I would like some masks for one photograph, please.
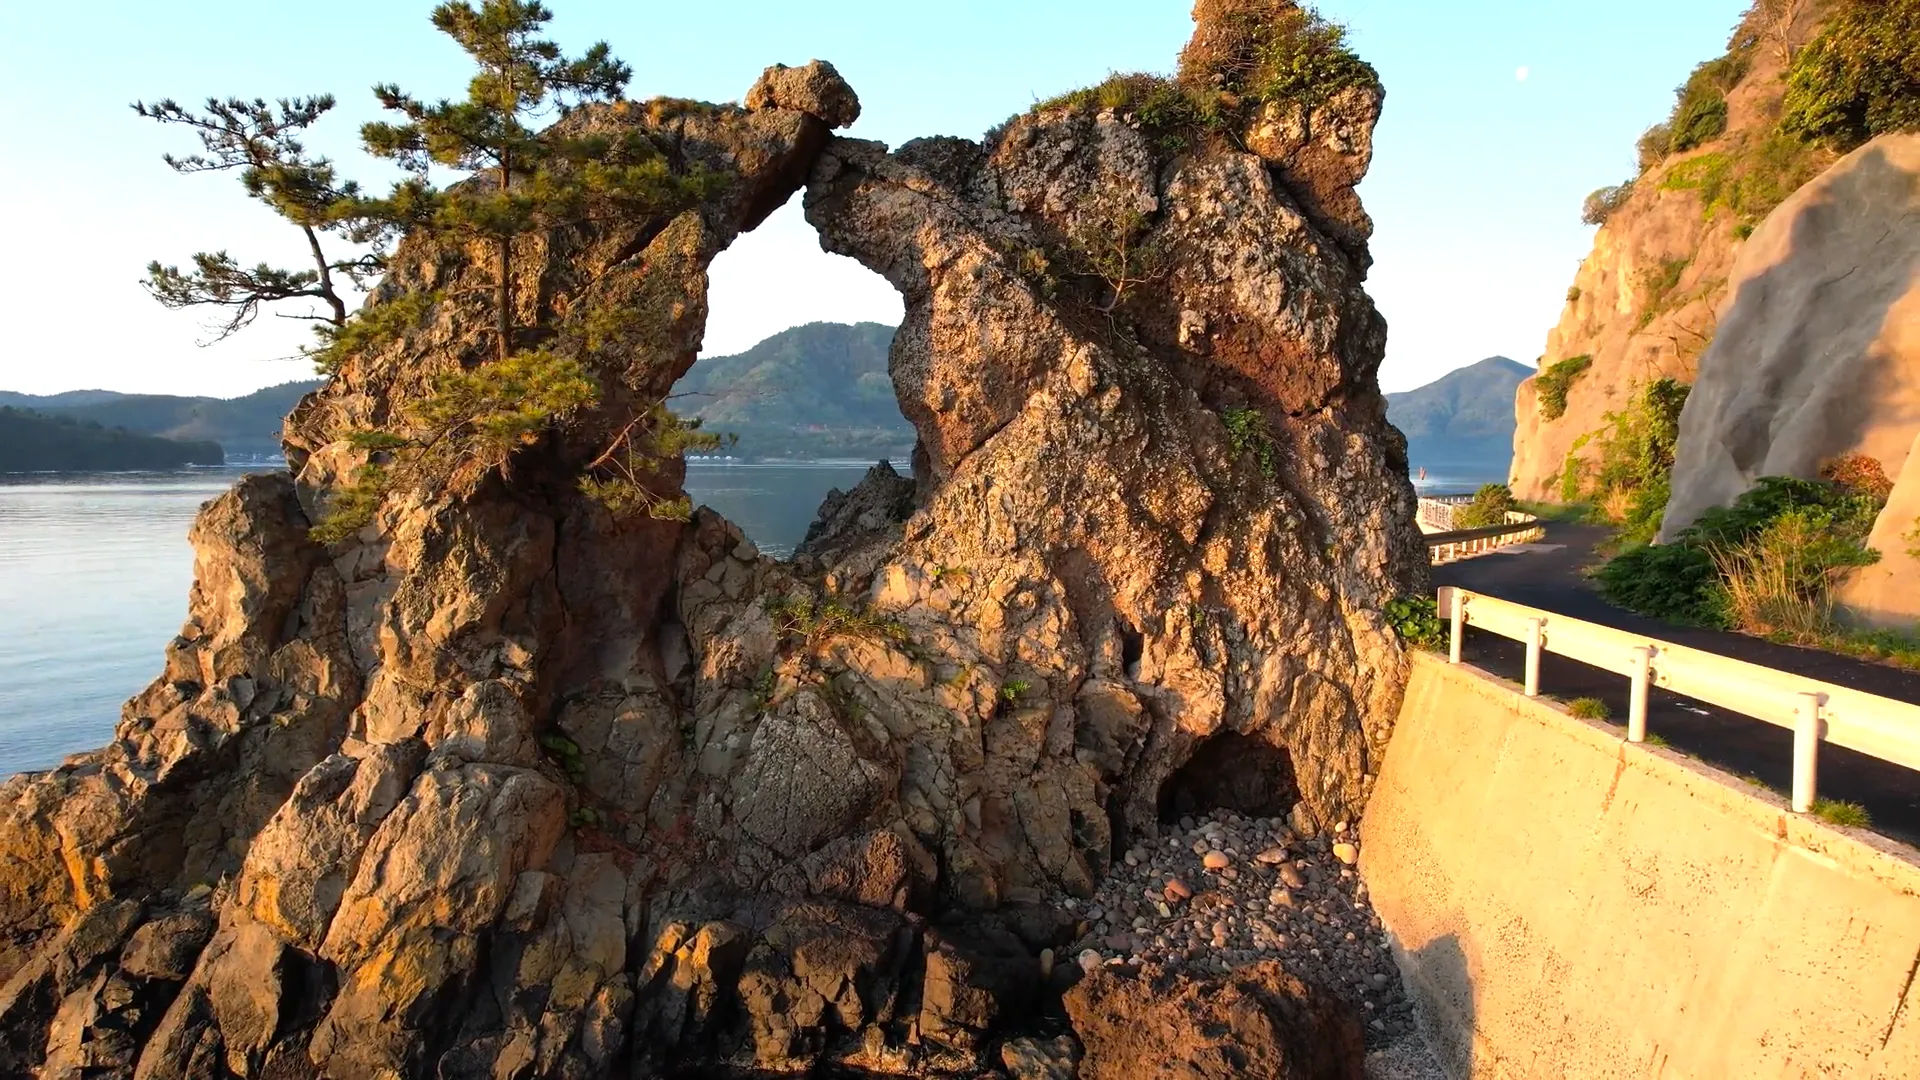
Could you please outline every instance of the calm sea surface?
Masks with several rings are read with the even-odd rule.
[[[160,674],[163,648],[184,622],[193,558],[185,535],[200,505],[227,489],[245,470],[223,469],[185,473],[40,476],[0,476],[0,776],[55,765],[64,755],[100,745],[109,739],[123,702]],[[687,487],[697,503],[708,504],[738,524],[769,554],[784,556],[801,540],[827,490],[855,486],[871,462],[804,464],[690,465]]]

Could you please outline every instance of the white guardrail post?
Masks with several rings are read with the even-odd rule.
[[[1819,695],[1811,693],[1797,694],[1793,749],[1792,808],[1795,813],[1808,813],[1813,809],[1816,799],[1818,747],[1821,736],[1820,707]]]
[[[1465,592],[1457,588],[1449,590],[1451,630],[1449,656],[1451,664],[1458,664],[1462,661],[1465,615]]]
[[[1544,642],[1545,619],[1534,618],[1528,624],[1526,644],[1527,648],[1525,668],[1525,696],[1530,697],[1539,697],[1540,666]]]
[[[1649,692],[1652,675],[1651,663],[1654,653],[1652,647],[1642,646],[1631,650],[1633,654],[1628,723],[1628,741],[1634,743],[1644,743],[1646,739]]]

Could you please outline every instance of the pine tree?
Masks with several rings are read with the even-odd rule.
[[[551,325],[514,325],[514,246],[521,237],[622,215],[653,216],[691,205],[725,179],[698,169],[677,174],[661,149],[639,130],[616,137],[580,133],[566,126],[536,131],[537,118],[619,96],[632,72],[600,42],[572,60],[539,34],[552,15],[543,4],[521,0],[483,0],[477,9],[467,2],[442,3],[431,21],[465,50],[478,66],[464,99],[426,103],[387,83],[374,88],[376,97],[404,120],[366,124],[361,133],[368,152],[400,163],[411,175],[382,199],[356,198],[350,212],[368,235],[376,228],[487,243],[493,254],[494,359],[433,376],[430,394],[403,409],[404,430],[351,432],[349,441],[376,456],[333,494],[328,515],[312,532],[322,542],[341,541],[372,522],[388,492],[445,488],[457,477],[510,472],[513,455],[601,403],[600,381],[579,358],[549,351]],[[598,458],[585,466],[578,487],[613,512],[685,519],[691,509],[684,499],[656,495],[649,486],[661,458],[720,442],[651,402],[639,409]],[[590,309],[581,316],[591,341],[623,335],[602,333],[637,318],[632,310]],[[475,174],[447,188],[435,187],[428,174],[435,165]],[[415,297],[394,321],[409,322],[432,297]],[[335,335],[333,358],[348,352],[358,335]]]
[[[497,358],[504,361],[514,352],[512,244],[517,236],[579,218],[590,194],[583,170],[553,170],[563,158],[578,162],[603,154],[605,146],[540,136],[525,122],[556,106],[562,113],[581,103],[618,97],[631,75],[631,68],[611,57],[607,44],[598,42],[576,59],[567,59],[556,44],[539,36],[552,14],[543,4],[521,0],[484,0],[478,9],[463,1],[439,4],[431,15],[434,26],[455,40],[478,65],[465,99],[425,103],[389,83],[374,87],[382,106],[405,117],[404,123],[369,123],[361,130],[368,152],[397,161],[415,175],[384,201],[367,204],[367,212],[404,226],[482,237],[494,245]],[[491,184],[467,183],[442,191],[429,186],[426,170],[433,164],[484,174]]]
[[[237,170],[249,196],[264,203],[301,230],[311,251],[312,269],[289,270],[262,263],[246,269],[225,251],[195,253],[191,271],[153,261],[143,284],[160,303],[175,310],[204,305],[229,309],[213,340],[222,340],[250,324],[263,306],[289,300],[320,300],[326,305],[326,313],[290,316],[322,322],[323,337],[344,330],[350,315],[339,288],[342,277],[358,288],[384,267],[377,253],[346,259],[329,259],[322,242],[322,233],[336,233],[352,244],[371,239],[350,209],[361,198],[356,184],[341,180],[329,159],[309,155],[298,136],[336,104],[330,94],[268,102],[263,99],[209,98],[199,114],[170,99],[131,105],[142,117],[190,128],[199,136],[204,153],[183,157],[166,154],[162,160],[182,174]]]

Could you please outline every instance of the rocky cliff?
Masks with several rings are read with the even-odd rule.
[[[1365,173],[1381,93],[1363,80],[1264,105],[1214,68],[1249,49],[1248,29],[1295,24],[1292,3],[1206,4],[1189,55],[1189,100],[1227,104],[1238,138],[1171,139],[1128,104],[1068,103],[1018,118],[985,143],[931,138],[898,149],[829,136],[859,105],[828,65],[771,69],[740,108],[669,101],[584,109],[562,122],[662,146],[676,172],[718,177],[695,207],[558,229],[522,251],[518,320],[595,373],[600,402],[491,469],[384,496],[372,525],[327,548],[307,530],[377,448],[353,432],[401,425],[438,376],[488,360],[487,262],[459,245],[410,236],[376,303],[422,298],[395,334],[355,353],[288,420],[292,474],[248,478],[202,511],[189,618],[154,685],[129,703],[112,745],[0,787],[0,1068],[14,1076],[636,1077],[711,1058],[792,1070],[829,1058],[888,1073],[978,1072],[1000,1035],[1079,969],[1047,954],[1084,932],[1071,912],[1128,844],[1156,837],[1164,814],[1219,805],[1316,833],[1359,813],[1399,700],[1405,660],[1379,609],[1426,584],[1405,455],[1374,380],[1386,329],[1362,288],[1369,226],[1351,189]],[[724,519],[617,518],[576,486],[580,469],[666,393],[698,354],[709,260],[802,187],[823,242],[886,275],[907,301],[889,371],[921,446],[912,487],[880,471],[834,506],[793,564],[773,562]],[[1276,973],[1243,997],[1276,1017],[1263,1027],[1193,1027],[1209,1061],[1261,1060],[1261,1076],[1357,1076],[1354,1007]],[[1137,1032],[1083,1030],[1091,1061],[1124,1062]],[[1102,972],[1104,1001],[1140,996],[1110,982],[1161,977],[1136,965]],[[658,495],[678,494],[677,460],[646,464]]]
[[[1887,135],[1850,154],[1775,210],[1740,251],[1714,343],[1699,361],[1698,380],[1681,418],[1679,443],[1663,534],[1671,538],[1711,507],[1728,505],[1760,476],[1820,477],[1823,464],[1852,453],[1872,458],[1891,480],[1910,470],[1910,450],[1920,431],[1920,135]],[[1910,498],[1889,504],[1871,541],[1884,560],[1857,573],[1847,599],[1878,621],[1909,624],[1920,615],[1920,588],[1905,534],[1915,530],[1917,509]]]
[[[1550,332],[1539,365],[1543,374],[1560,365],[1554,393],[1542,394],[1553,379],[1531,378],[1518,389],[1511,486],[1522,499],[1569,501],[1592,495],[1590,479],[1598,452],[1594,437],[1609,425],[1608,413],[1623,412],[1645,384],[1665,377],[1692,384],[1703,352],[1713,340],[1738,251],[1768,209],[1831,161],[1833,156],[1788,143],[1773,134],[1786,86],[1789,53],[1819,32],[1820,4],[1772,4],[1761,0],[1736,31],[1727,55],[1703,65],[1683,89],[1673,119],[1651,130],[1641,144],[1642,170],[1636,178],[1590,199],[1588,220],[1601,227],[1571,286],[1558,325]],[[1784,26],[1767,23],[1767,12],[1778,6],[1798,14]]]

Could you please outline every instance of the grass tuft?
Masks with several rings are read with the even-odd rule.
[[[1572,700],[1567,706],[1570,714],[1577,718],[1596,720],[1605,720],[1611,718],[1611,710],[1605,702],[1595,697],[1583,697]]]
[[[1812,813],[1831,825],[1852,828],[1868,828],[1871,824],[1871,816],[1865,807],[1857,803],[1822,798],[1816,799]]]

